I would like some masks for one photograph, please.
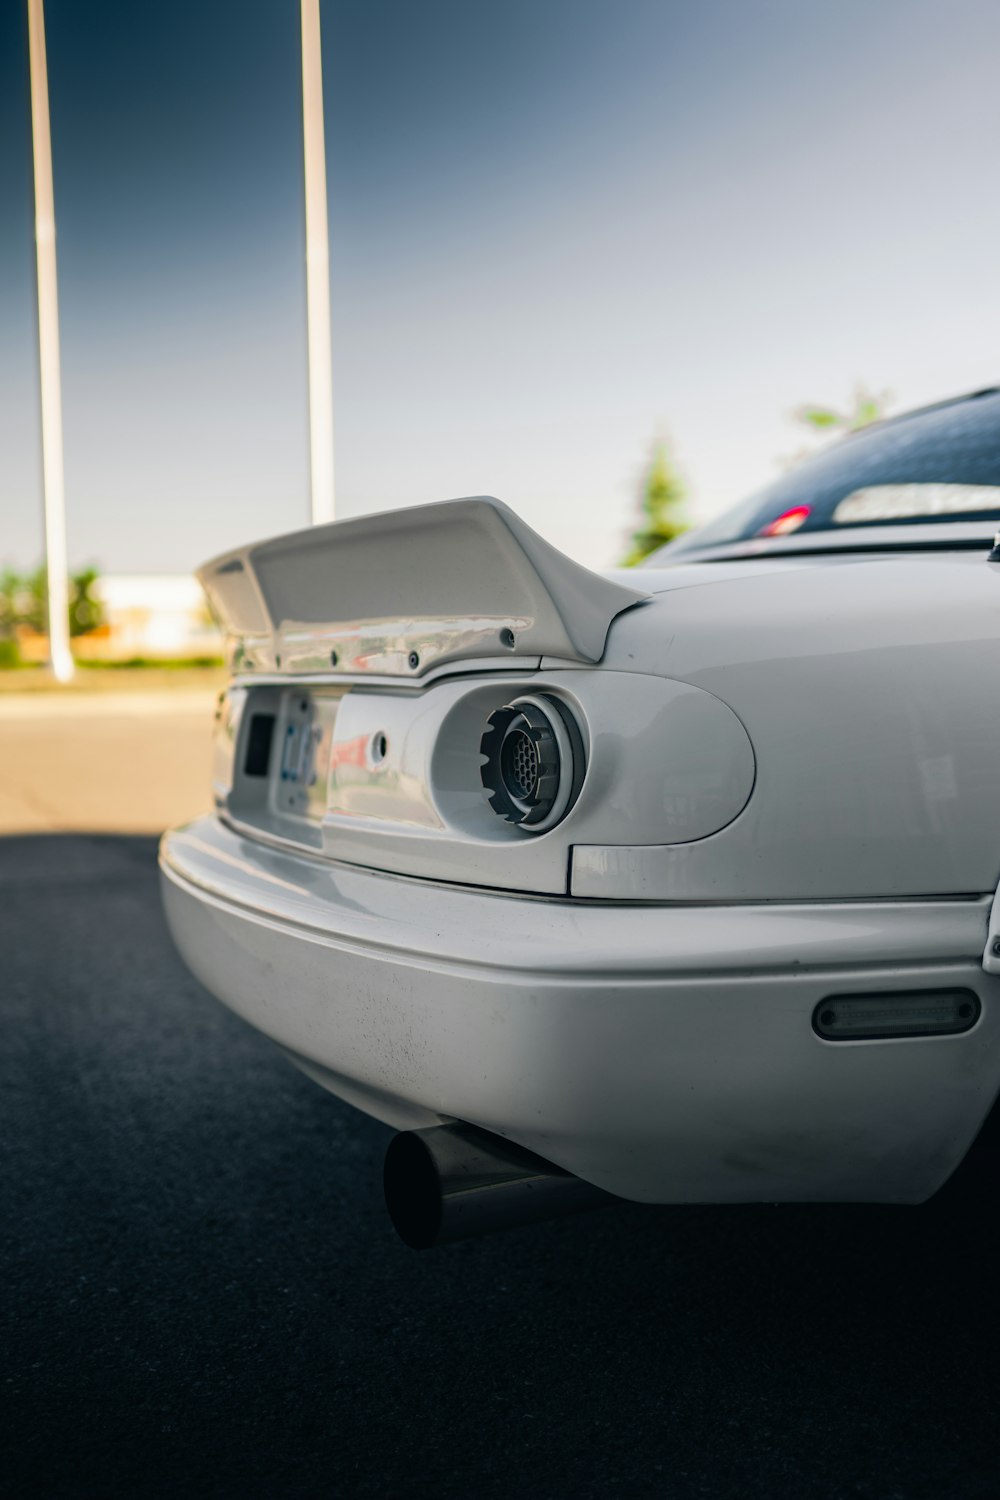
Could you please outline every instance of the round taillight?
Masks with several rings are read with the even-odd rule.
[[[498,815],[530,832],[543,832],[554,826],[570,808],[582,781],[583,755],[579,732],[567,713],[556,701],[543,695],[529,695],[496,709],[489,717],[479,747],[484,758],[480,775],[490,804]]]

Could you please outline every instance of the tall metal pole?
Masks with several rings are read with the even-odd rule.
[[[307,301],[311,482],[311,512],[314,525],[334,520],[334,443],[328,225],[319,0],[301,0]]]
[[[54,200],[43,0],[28,0],[29,62],[32,120],[37,270],[39,351],[49,644],[50,665],[57,680],[65,682],[73,676],[74,664],[70,648],[61,399]]]

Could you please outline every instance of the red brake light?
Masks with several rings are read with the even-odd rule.
[[[763,537],[784,535],[795,531],[804,523],[812,510],[808,504],[791,507],[759,530],[758,535]]]

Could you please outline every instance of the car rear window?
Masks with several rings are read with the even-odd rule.
[[[847,528],[1000,518],[1000,391],[993,391],[884,422],[850,436],[800,464],[716,520],[684,536],[669,549],[674,553],[758,537],[810,531],[837,531]]]

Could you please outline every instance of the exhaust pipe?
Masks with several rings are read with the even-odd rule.
[[[383,1176],[386,1205],[396,1231],[409,1248],[418,1249],[619,1201],[613,1196],[520,1147],[472,1126],[456,1124],[400,1133],[390,1142],[385,1158]]]

